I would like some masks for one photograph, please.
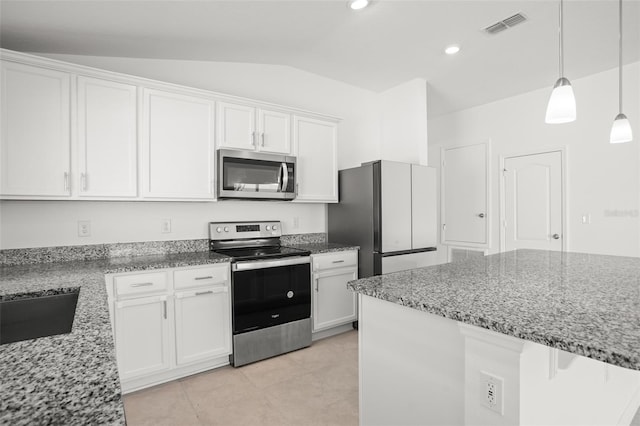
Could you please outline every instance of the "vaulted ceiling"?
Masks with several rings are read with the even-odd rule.
[[[425,78],[429,83],[429,114],[434,116],[474,106],[543,87],[551,87],[558,75],[558,1],[467,0],[426,1],[376,0],[365,10],[351,11],[345,0],[235,1],[93,1],[4,1],[0,2],[0,45],[8,49],[31,52],[276,64],[290,66],[374,91],[381,91],[413,78]],[[618,2],[614,0],[566,0],[565,5],[565,75],[573,79],[615,67],[617,63],[618,23]],[[624,4],[624,63],[640,60],[640,0],[626,0]],[[488,35],[481,29],[519,12],[527,16],[527,21],[495,35]],[[463,48],[456,56],[445,56],[443,49],[454,42]]]

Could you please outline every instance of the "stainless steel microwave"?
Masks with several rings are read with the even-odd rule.
[[[218,157],[218,166],[217,193],[219,199],[256,199],[279,200],[293,200],[296,196],[296,158],[291,156],[267,154],[253,152],[219,149],[217,153]]]

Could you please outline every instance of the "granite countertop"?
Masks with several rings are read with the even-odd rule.
[[[312,255],[314,254],[318,254],[336,252],[354,250],[358,250],[359,246],[350,245],[337,243],[320,242],[318,243],[312,243],[290,244],[286,244],[287,247],[290,247],[310,251]]]
[[[229,258],[207,252],[115,258],[100,260],[64,262],[0,267],[0,299],[9,299],[24,293],[45,294],[58,293],[60,288],[79,287],[80,291],[73,326],[72,333],[0,345],[0,424],[22,425],[33,424],[124,424],[125,420],[109,315],[104,274],[228,262]]]
[[[464,262],[445,264],[350,281],[349,287],[359,293],[480,327],[634,370],[640,370],[640,258],[530,250],[519,250],[472,259]]]

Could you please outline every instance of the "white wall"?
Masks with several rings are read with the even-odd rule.
[[[275,219],[282,220],[284,233],[326,232],[326,204],[299,204],[276,202],[263,202],[259,204],[247,202],[190,203],[162,202],[2,201],[0,205],[0,249],[121,242],[208,238],[206,225],[209,221]],[[98,68],[256,99],[340,117],[342,121],[339,125],[339,168],[348,167],[379,158],[380,139],[378,97],[375,93],[290,67],[270,65],[171,60],[60,55],[45,55],[51,58]],[[77,220],[91,220],[92,236],[81,238],[77,236]],[[171,218],[172,233],[160,233],[161,218]],[[298,218],[299,226],[294,228],[294,218]]]
[[[566,146],[568,150],[567,209],[567,227],[565,231],[569,251],[635,256],[640,256],[640,219],[639,215],[640,177],[640,62],[624,66],[624,111],[632,124],[635,139],[632,143],[613,145],[608,143],[610,127],[617,112],[617,70],[614,69],[572,81],[577,101],[577,121],[568,124],[550,125],[544,123],[544,115],[551,88],[546,88],[429,120],[429,144],[430,164],[437,167],[440,147],[475,144],[490,139],[492,154],[490,167],[491,177],[491,252],[499,251],[499,157]],[[581,216],[591,214],[591,224],[582,225]]]
[[[427,84],[425,79],[414,79],[380,93],[379,98],[381,113],[380,131],[381,139],[381,145],[380,158],[388,160],[422,164],[427,164]]]
[[[282,220],[284,234],[297,233],[325,232],[325,204],[298,204],[283,202],[222,201],[213,203],[201,202],[123,202],[73,201],[2,201],[0,205],[1,226],[0,245],[1,249],[124,242],[196,239],[208,238],[208,221],[262,220]],[[77,237],[77,220],[91,220],[91,237]],[[172,233],[161,233],[161,219],[171,219]],[[298,227],[293,226],[297,217]]]

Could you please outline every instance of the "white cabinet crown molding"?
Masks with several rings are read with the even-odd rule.
[[[343,120],[338,117],[303,109],[281,105],[274,103],[228,94],[173,83],[165,82],[143,77],[86,66],[5,49],[0,49],[0,60],[16,62],[84,76],[111,80],[116,82],[140,85],[146,88],[177,91],[194,96],[210,98],[215,101],[249,104],[256,107],[279,111],[314,118],[330,121],[337,123]]]

